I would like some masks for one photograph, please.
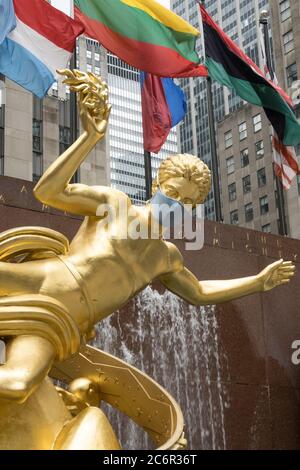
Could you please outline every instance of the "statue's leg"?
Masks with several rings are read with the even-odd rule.
[[[14,295],[18,295],[30,293],[37,293],[43,281],[44,275],[42,262],[31,262],[20,264],[14,263],[0,262],[0,296]]]
[[[7,345],[7,359],[5,365],[0,366],[0,398],[23,403],[44,379],[48,373],[49,370],[55,357],[55,351],[52,345],[48,340],[41,337],[25,335],[16,337],[10,340]]]
[[[119,450],[121,449],[120,445],[110,424],[104,413],[99,408],[93,407],[89,407],[82,411],[81,413],[66,424],[58,436],[54,445],[54,450]]]

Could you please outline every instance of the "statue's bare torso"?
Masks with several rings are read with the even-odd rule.
[[[122,305],[153,280],[168,270],[169,258],[167,244],[161,240],[150,240],[110,239],[110,233],[104,229],[99,230],[99,219],[95,217],[90,217],[85,219],[72,243],[67,258],[74,266],[87,286],[99,319],[111,313]]]
[[[112,238],[112,232],[120,233],[121,224],[124,224],[124,218],[116,218],[110,226],[106,226],[103,219],[96,217],[86,217],[71,244],[69,253],[66,258],[75,268],[86,285],[95,310],[97,319],[101,319],[119,308],[138,292],[148,285],[154,279],[167,272],[170,268],[170,260],[168,244],[162,240],[120,238]],[[130,218],[137,216],[143,223],[143,218],[147,217],[147,208],[132,208],[132,213],[126,222],[127,226],[130,222]],[[110,202],[115,205],[115,201]]]

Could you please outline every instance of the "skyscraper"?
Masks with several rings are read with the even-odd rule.
[[[292,98],[296,106],[296,114],[300,119],[300,31],[299,27],[300,23],[300,5],[299,0],[285,0],[281,1],[275,0],[270,0],[270,14],[272,22],[274,53],[276,64],[276,73],[280,86],[287,90],[287,91]],[[298,175],[291,188],[286,194],[287,209],[290,231],[290,235],[295,238],[300,238],[300,175]],[[295,151],[300,157],[300,144]]]
[[[278,217],[271,142],[271,129],[262,109],[245,103],[233,92],[213,82],[213,98],[219,161],[223,216],[225,223],[233,223],[260,230],[278,233]],[[205,5],[209,13],[223,29],[257,64],[262,66],[262,60],[258,33],[260,14],[262,10],[269,10],[269,0],[208,0]],[[205,160],[210,165],[210,138],[208,124],[206,84],[203,78],[183,80],[183,85],[188,96],[189,111],[184,123],[180,128],[180,137],[179,146],[181,150],[194,153]],[[294,80],[296,72],[291,49],[285,53],[280,47],[290,48],[289,31],[278,31],[275,27],[269,35],[274,37],[273,55],[278,68],[282,71],[282,56],[287,62],[289,81]],[[199,29],[199,15],[197,2],[193,0],[171,0],[171,6],[174,11]],[[274,0],[271,18],[275,26],[282,23],[274,15],[274,8],[281,12],[288,24],[288,8],[294,9],[294,22],[299,18],[299,0],[288,0],[281,2]],[[290,201],[292,193],[296,193],[293,198],[293,207],[298,201],[298,190],[295,182],[293,187],[286,196],[286,217],[291,219]],[[212,193],[206,205],[206,215],[210,218],[214,218],[214,202]],[[202,46],[200,40],[197,46],[198,54],[202,56]],[[297,234],[293,228],[290,223],[291,235]],[[286,87],[287,83],[281,80],[281,86]],[[294,28],[296,37],[298,28]],[[288,44],[284,45],[285,40]]]
[[[222,27],[227,34],[240,45],[253,60],[258,61],[259,55],[259,49],[257,41],[257,26],[260,9],[267,5],[268,0],[251,0],[247,1],[231,0],[207,0],[206,5],[207,11]],[[206,83],[203,78],[183,80],[183,87],[188,97],[189,107],[188,113],[184,122],[180,127],[180,148],[184,151],[199,155],[204,161],[210,165],[210,140],[207,109]],[[241,106],[242,102],[236,94],[213,82],[213,95],[215,118],[218,121]],[[171,7],[174,11],[200,30],[199,17],[199,6],[195,0],[171,0]],[[214,219],[214,204],[212,191],[206,204],[206,216]],[[200,56],[204,56],[200,39],[197,45],[197,50]]]
[[[130,196],[133,202],[140,203],[146,199],[143,138],[140,77],[139,71],[127,64],[111,53],[107,53],[95,40],[80,38],[78,42],[78,54],[77,67],[101,75],[108,83],[112,109],[107,137],[109,148],[109,158],[108,162],[111,186],[124,192]],[[159,155],[152,154],[151,158],[153,178],[156,173],[161,160],[170,154],[177,153],[177,135],[176,130],[172,130]]]
[[[110,93],[110,100],[113,106],[110,120],[109,135],[110,152],[111,182],[112,186],[125,192],[129,195],[134,202],[139,203],[146,199],[142,120],[141,107],[141,92],[139,71],[133,68],[112,54],[108,53],[107,56],[108,78],[108,82]],[[151,158],[153,178],[156,173],[161,160],[170,154],[177,153],[177,135],[176,130],[172,130],[165,144],[159,154],[152,154]]]

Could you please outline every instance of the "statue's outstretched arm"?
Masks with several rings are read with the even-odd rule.
[[[228,280],[199,281],[188,269],[184,267],[176,272],[162,276],[160,280],[167,288],[188,302],[194,305],[207,305],[220,303],[236,299],[250,294],[267,291],[284,284],[288,283],[294,274],[295,268],[292,262],[280,260],[268,266],[256,276],[247,277],[238,279]]]
[[[110,111],[111,107],[108,103],[108,99],[107,86],[97,77],[92,74],[75,71],[64,70],[60,72],[68,77],[65,81],[70,87],[71,90],[78,93],[78,101],[81,120],[84,130],[83,134],[48,168],[34,188],[34,193],[37,199],[43,203],[58,209],[81,215],[95,215],[99,204],[106,202],[106,195],[110,188],[102,187],[92,187],[81,184],[70,184],[70,180],[90,152],[100,140],[104,138],[107,128]]]

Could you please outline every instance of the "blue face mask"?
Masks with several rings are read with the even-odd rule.
[[[164,194],[159,188],[153,196],[150,201],[151,205],[151,212],[153,219],[161,225],[166,228],[170,228],[181,227],[186,216],[192,215],[185,209],[183,204],[175,199],[169,197]]]

